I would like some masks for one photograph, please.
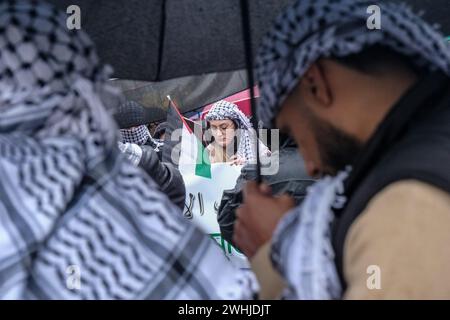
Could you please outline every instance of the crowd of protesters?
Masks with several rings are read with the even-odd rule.
[[[407,7],[387,2],[382,30],[368,31],[366,25],[367,0],[297,0],[277,19],[258,50],[256,70],[260,94],[256,117],[266,127],[284,132],[276,152],[257,140],[249,118],[234,104],[223,100],[216,102],[204,117],[213,138],[207,148],[210,162],[244,166],[234,189],[225,191],[216,216],[223,236],[250,258],[251,270],[240,269],[230,263],[217,244],[182,216],[186,191],[182,176],[176,167],[162,160],[167,123],[161,122],[151,134],[145,108],[133,101],[125,101],[108,80],[112,72],[99,61],[94,46],[84,31],[68,32],[64,16],[45,3],[20,0],[0,3],[0,247],[0,299],[417,299],[450,298],[450,284],[447,280],[450,260],[450,51],[444,37]],[[280,168],[276,174],[263,177],[262,184],[256,184],[256,158],[277,156]],[[75,265],[83,270],[82,286],[75,290],[67,286],[67,267]],[[368,285],[368,270],[379,270],[379,286]]]

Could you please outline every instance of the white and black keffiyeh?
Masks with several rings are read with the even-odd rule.
[[[140,125],[135,127],[127,129],[120,129],[121,138],[123,143],[131,143],[139,145],[144,145],[150,138],[151,140],[151,135],[146,125]]]
[[[135,127],[127,129],[120,129],[121,142],[125,144],[134,144],[139,146],[148,145],[153,148],[156,152],[160,152],[161,148],[164,146],[164,142],[153,138],[150,133],[146,125],[140,125]]]
[[[365,0],[298,0],[277,18],[273,28],[263,40],[256,61],[257,75],[261,92],[257,112],[258,119],[268,128],[272,128],[280,106],[298,83],[302,76],[315,61],[322,57],[343,57],[360,52],[374,45],[382,45],[408,57],[417,67],[432,70],[440,70],[450,76],[450,52],[448,44],[437,30],[425,22],[407,6],[392,3],[388,1],[376,4],[382,9],[380,30],[368,30],[367,25],[367,9],[374,2]],[[334,218],[332,208],[342,206],[345,200],[338,195],[344,192],[342,184],[347,174],[345,171],[334,178],[324,178],[312,187],[302,205],[283,218],[277,229],[272,246],[272,262],[286,280],[288,287],[285,293],[285,298],[302,299],[336,299],[341,297],[342,291],[334,262],[334,254],[330,238],[330,226]]]
[[[449,45],[442,34],[418,16],[405,4],[397,4],[387,1],[376,3],[381,8],[381,29],[369,30],[367,26],[368,15],[367,8],[375,3],[371,0],[298,0],[284,11],[276,20],[272,29],[263,40],[256,59],[256,70],[261,94],[257,111],[258,120],[262,122],[268,128],[274,127],[274,120],[279,108],[303,75],[316,60],[322,57],[343,57],[360,52],[365,49],[374,45],[383,45],[406,56],[419,67],[427,67],[433,70],[440,70],[450,75],[450,54]]]
[[[139,145],[131,143],[126,143],[118,142],[118,145],[119,149],[125,157],[132,162],[134,166],[138,166],[142,158],[143,152],[142,148]]]
[[[331,225],[334,220],[334,213],[332,208],[341,208],[345,204],[344,189],[343,183],[348,175],[348,171],[343,171],[335,177],[325,177],[309,188],[307,196],[301,205],[291,210],[279,223],[272,240],[272,247],[271,256],[273,264],[286,281],[288,285],[283,295],[285,299],[317,300],[338,299],[342,296],[341,284],[334,263],[334,253],[331,240]]]
[[[0,9],[0,299],[40,298],[45,299],[169,299],[251,298],[253,291],[253,278],[231,266],[215,243],[182,218],[181,213],[158,188],[151,178],[120,155],[117,148],[118,130],[105,106],[118,105],[117,93],[107,85],[108,72],[98,64],[94,47],[84,31],[68,31],[65,24],[65,15],[38,1],[1,1]],[[79,271],[79,287],[73,285],[74,269]]]
[[[240,110],[238,106],[225,100],[215,102],[204,119],[208,121],[215,120],[232,120],[237,126],[239,138],[239,143],[237,153],[237,155],[249,163],[256,163],[256,134],[254,131],[251,123],[244,113]],[[269,153],[268,148],[260,142],[260,154],[268,155]]]

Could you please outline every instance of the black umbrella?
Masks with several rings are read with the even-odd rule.
[[[245,57],[241,18],[240,0],[48,0],[65,11],[69,5],[79,5],[81,12],[81,28],[87,31],[96,44],[99,54],[104,62],[111,64],[115,70],[115,78],[151,81],[158,81],[185,76],[245,69]],[[262,37],[268,30],[272,21],[286,4],[293,2],[293,0],[250,0],[249,9],[254,52]]]
[[[253,112],[255,107],[253,92],[253,83],[252,60],[261,39],[270,26],[272,21],[285,6],[295,0],[139,0],[51,0],[56,6],[65,9],[71,5],[78,5],[81,10],[82,26],[93,38],[103,62],[112,64],[115,69],[115,77],[128,79],[158,81],[189,75],[236,70],[246,68],[248,73],[248,83],[251,90]],[[444,32],[449,33],[447,19],[449,11],[448,0],[408,0],[417,9],[428,11],[427,20],[441,24]]]
[[[81,27],[89,33],[96,43],[102,60],[114,66],[116,78],[151,81],[157,81],[191,75],[246,69],[242,28],[240,0],[49,0],[65,11],[68,6],[74,4],[81,8]],[[272,21],[286,4],[293,2],[293,0],[249,0],[249,14],[251,23],[252,50],[255,54],[257,45],[270,26]],[[395,0],[409,3],[417,9],[426,11],[425,19],[441,24],[446,35],[450,36],[450,0]],[[385,0],[377,0],[382,4]]]
[[[103,62],[112,64],[115,69],[115,77],[128,79],[158,81],[189,75],[236,70],[246,68],[249,88],[250,86],[252,111],[255,111],[253,70],[252,65],[253,53],[274,19],[284,6],[294,0],[157,0],[150,1],[112,0],[52,0],[53,4],[65,10],[70,6],[76,5],[80,8],[81,18],[81,25],[93,39]]]

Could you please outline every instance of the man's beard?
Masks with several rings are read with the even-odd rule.
[[[314,115],[310,114],[309,119],[319,150],[319,155],[323,166],[321,174],[334,176],[348,165],[352,165],[357,157],[363,149],[364,144],[354,137],[341,130],[336,128],[328,122],[320,119]]]

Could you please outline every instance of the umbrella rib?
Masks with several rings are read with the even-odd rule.
[[[156,81],[159,81],[162,67],[163,54],[164,48],[165,35],[166,23],[166,1],[168,1],[169,0],[164,0],[162,1],[161,12],[161,21],[159,38],[158,59],[156,77]]]
[[[259,130],[258,125],[256,119],[256,108],[254,88],[255,83],[254,79],[253,68],[252,38],[251,36],[249,6],[248,0],[240,0],[241,9],[242,27],[243,36],[245,53],[245,57],[247,73],[248,82],[250,87],[250,99],[252,118],[253,126],[255,130],[256,134],[256,176],[257,174],[256,180],[259,185],[262,181],[261,176],[261,166],[259,152],[260,154],[259,135]]]

